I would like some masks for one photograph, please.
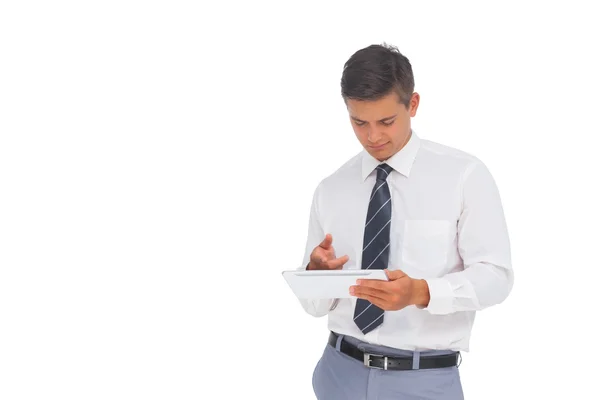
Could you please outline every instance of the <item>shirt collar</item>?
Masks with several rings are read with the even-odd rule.
[[[362,177],[363,181],[368,177],[379,164],[385,163],[392,167],[396,171],[408,177],[420,146],[420,140],[413,128],[411,130],[411,135],[407,143],[403,148],[388,159],[382,162],[373,157],[365,150],[363,150],[362,161]]]

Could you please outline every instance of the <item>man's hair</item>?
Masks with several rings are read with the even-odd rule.
[[[387,95],[393,91],[397,94],[400,102],[408,109],[414,89],[414,79],[411,65],[407,57],[401,54],[396,47],[385,43],[381,45],[371,45],[354,53],[345,64],[341,80],[341,91],[344,101],[351,99],[367,101],[377,100]]]

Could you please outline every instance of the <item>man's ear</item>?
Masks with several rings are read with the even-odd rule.
[[[414,117],[416,115],[418,107],[420,103],[420,95],[416,92],[414,92],[411,98],[411,100],[409,104],[409,113],[410,117]]]

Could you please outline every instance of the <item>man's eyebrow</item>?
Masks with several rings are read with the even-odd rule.
[[[384,118],[380,120],[379,121],[379,122],[383,122],[394,118],[398,115],[396,114],[394,114],[394,115]]]
[[[378,120],[380,121],[377,122],[384,122],[391,119],[395,118],[398,115],[396,114],[391,116]],[[361,120],[356,117],[352,116],[350,117],[357,122],[362,123],[367,122],[365,121]]]

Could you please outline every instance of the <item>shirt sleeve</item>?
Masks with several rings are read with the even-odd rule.
[[[514,278],[511,262],[511,250],[503,208],[497,186],[487,167],[478,160],[465,171],[462,183],[462,209],[458,224],[458,250],[464,264],[464,269],[439,278],[427,279],[430,295],[430,303],[424,308],[433,314],[448,314],[459,311],[474,311],[481,310],[504,301],[512,289]]]
[[[310,260],[310,255],[315,247],[325,238],[325,233],[320,222],[319,209],[319,198],[321,185],[318,185],[314,193],[310,212],[307,237],[304,255],[302,264],[297,270],[305,270]],[[334,304],[334,299],[299,299],[302,306],[307,313],[315,317],[321,317],[327,315]]]

